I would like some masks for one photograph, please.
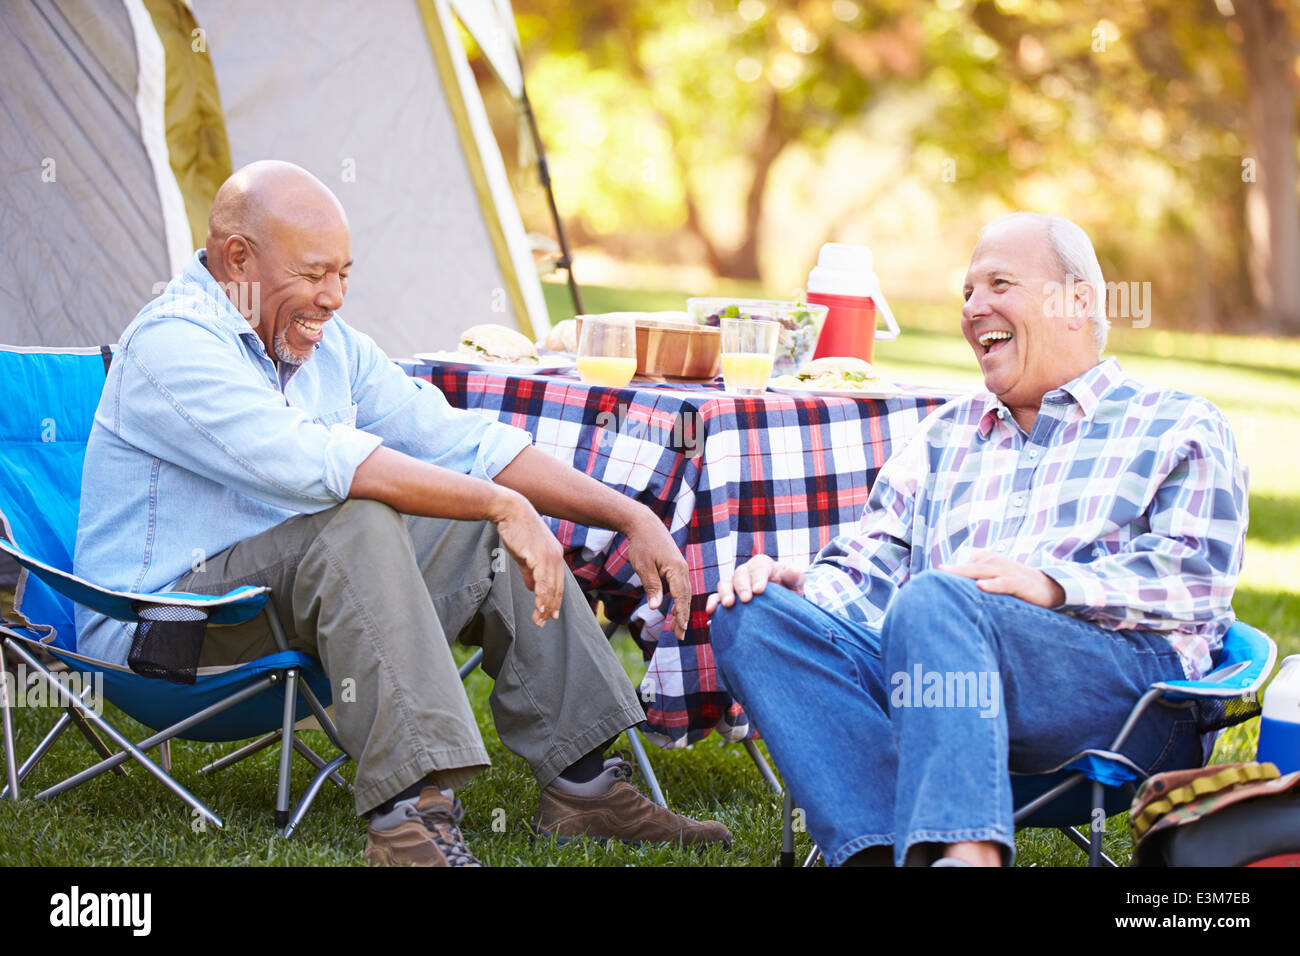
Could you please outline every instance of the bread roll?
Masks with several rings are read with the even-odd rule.
[[[576,319],[566,319],[551,328],[548,333],[544,343],[546,348],[555,351],[576,354],[578,349],[577,332],[577,324]]]

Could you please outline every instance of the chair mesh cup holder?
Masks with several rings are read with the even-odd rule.
[[[1217,732],[1244,722],[1260,714],[1262,707],[1257,695],[1252,695],[1229,698],[1206,698],[1199,701],[1195,710],[1197,718],[1197,729],[1202,734]]]
[[[173,683],[191,685],[195,683],[202,644],[206,629],[208,614],[203,609],[180,606],[139,604],[135,609],[140,618],[128,657],[128,665],[132,671],[146,677],[163,679]]]

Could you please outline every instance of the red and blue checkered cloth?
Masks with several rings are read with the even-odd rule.
[[[951,394],[904,392],[898,397],[873,402],[844,398],[732,397],[714,385],[634,385],[624,389],[588,387],[571,376],[533,376],[481,371],[410,360],[397,363],[409,374],[438,386],[451,404],[521,428],[532,435],[536,447],[648,506],[664,521],[687,561],[693,598],[689,631],[679,643],[660,612],[650,611],[627,559],[627,539],[610,531],[547,518],[562,544],[573,572],[592,600],[602,600],[611,619],[643,622],[639,641],[650,661],[639,691],[647,710],[645,733],[662,747],[682,747],[717,731],[730,741],[753,735],[745,713],[719,685],[709,642],[705,601],[723,575],[730,575],[737,563],[761,552],[804,568],[826,543],[858,522],[879,467]]]

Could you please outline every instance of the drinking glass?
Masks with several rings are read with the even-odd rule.
[[[777,321],[746,318],[723,317],[720,322],[722,342],[721,367],[725,389],[729,392],[745,395],[762,395],[772,374],[781,326]]]
[[[579,376],[582,382],[589,385],[616,388],[627,387],[637,370],[635,317],[631,316],[582,316],[577,366]]]

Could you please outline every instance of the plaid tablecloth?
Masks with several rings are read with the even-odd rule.
[[[517,426],[532,435],[536,447],[648,506],[664,521],[688,563],[692,598],[690,629],[678,643],[661,612],[651,611],[627,560],[627,539],[610,531],[547,519],[566,551],[570,566],[591,599],[603,601],[612,619],[642,623],[639,640],[649,662],[639,690],[647,711],[645,734],[664,748],[684,747],[716,730],[729,740],[741,740],[753,733],[743,710],[720,685],[710,646],[705,603],[721,578],[751,556],[760,553],[803,566],[835,535],[858,520],[878,470],[896,446],[954,393],[906,391],[899,397],[874,402],[843,398],[731,397],[714,385],[633,385],[625,389],[589,388],[571,375],[535,376],[480,371],[410,360],[397,363],[408,373],[441,388],[451,404]]]

